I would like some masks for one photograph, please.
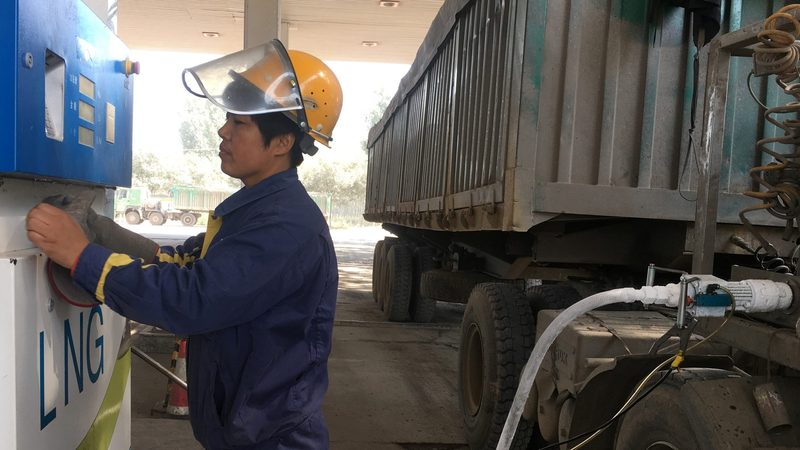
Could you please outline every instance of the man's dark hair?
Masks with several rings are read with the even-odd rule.
[[[290,159],[293,167],[299,166],[303,161],[303,155],[300,144],[304,134],[298,125],[293,122],[292,120],[282,113],[270,113],[254,115],[251,117],[257,125],[263,137],[264,145],[268,146],[273,138],[281,135],[288,134],[294,135],[295,141],[290,153]]]

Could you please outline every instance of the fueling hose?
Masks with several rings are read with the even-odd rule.
[[[563,329],[576,318],[595,309],[616,303],[630,303],[637,302],[674,307],[686,306],[686,291],[680,284],[670,284],[665,286],[646,286],[639,289],[623,288],[602,292],[592,295],[574,304],[559,314],[537,340],[529,358],[522,371],[519,384],[507,417],[497,446],[498,450],[508,450],[513,442],[514,435],[537,374],[549,349]],[[792,289],[787,284],[768,280],[746,280],[738,282],[727,282],[709,275],[689,275],[687,278],[692,290],[688,295],[694,297],[710,286],[716,286],[732,294],[736,310],[747,312],[761,312],[785,309],[791,306],[793,299]]]
[[[532,388],[535,377],[550,347],[562,330],[577,317],[600,307],[625,301],[630,297],[629,292],[636,290],[628,287],[599,293],[586,298],[574,304],[558,315],[537,340],[530,356],[522,371],[519,384],[500,437],[497,448],[499,450],[509,449],[513,441],[514,435],[528,397]],[[634,297],[627,302],[637,301]]]

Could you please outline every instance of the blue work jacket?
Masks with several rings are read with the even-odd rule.
[[[299,181],[295,168],[272,176],[253,187],[242,189],[217,206],[206,233],[187,240],[183,246],[160,249],[157,262],[147,263],[90,243],[81,255],[72,275],[76,281],[115,311],[131,319],[189,337],[187,363],[190,414],[194,435],[204,447],[214,449],[320,449],[328,447],[328,432],[320,408],[328,384],[327,361],[330,349],[338,279],[335,251],[324,217]]]

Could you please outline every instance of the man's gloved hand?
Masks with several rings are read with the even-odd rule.
[[[94,233],[88,228],[87,219],[88,215],[95,197],[94,191],[84,191],[75,196],[61,194],[48,197],[42,200],[42,203],[48,204],[57,207],[70,215],[81,228],[89,241],[92,242],[94,239]]]
[[[95,236],[93,242],[109,249],[115,252],[129,255],[135,258],[143,259],[145,263],[153,263],[160,246],[153,241],[136,233],[126,229],[119,225],[110,218],[97,214],[90,209],[87,215],[87,224],[89,229]]]
[[[159,248],[156,243],[117,225],[112,219],[96,214],[91,208],[95,195],[90,191],[85,191],[76,196],[60,195],[49,197],[43,200],[44,205],[38,205],[29,212],[27,226],[29,239],[49,256],[48,269],[50,283],[59,297],[75,306],[90,307],[96,304],[94,296],[73,282],[70,272],[71,265],[75,263],[88,242],[94,242],[118,253],[124,253],[136,258],[141,258],[148,263],[153,261]],[[65,217],[64,212],[72,218]],[[52,207],[60,208],[62,212]]]
[[[90,242],[87,237],[85,232],[72,216],[59,208],[45,203],[40,203],[29,211],[26,218],[26,225],[27,237],[34,245],[42,250],[48,257],[59,265],[66,268],[72,268],[83,251]]]
[[[65,211],[81,226],[89,241],[107,248],[116,253],[126,254],[136,258],[141,258],[147,263],[153,262],[159,246],[153,241],[126,229],[117,224],[110,218],[96,214],[91,207],[95,197],[94,191],[85,191],[75,196],[65,195],[58,195],[46,198],[42,201],[57,207]]]

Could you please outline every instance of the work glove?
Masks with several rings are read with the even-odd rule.
[[[96,195],[91,191],[84,191],[75,196],[61,194],[48,197],[42,200],[42,202],[56,207],[62,210],[71,216],[78,224],[82,229],[87,238],[90,242],[94,242],[94,233],[89,228],[87,222],[88,211],[91,211],[91,206]]]
[[[87,222],[88,228],[95,236],[93,242],[109,249],[117,253],[127,254],[135,258],[143,259],[145,263],[153,263],[160,246],[153,241],[132,231],[126,229],[118,224],[112,219],[108,217],[96,214],[92,209],[89,209],[87,215]]]
[[[56,296],[70,304],[80,307],[91,307],[97,304],[95,297],[74,282],[71,276],[70,270],[48,259],[46,267],[49,282]],[[41,202],[60,208],[71,216],[79,225],[90,242],[94,241],[95,235],[89,227],[87,219],[95,196],[92,191],[85,191],[76,196],[58,195],[45,198]]]
[[[89,241],[109,249],[116,253],[126,254],[136,258],[142,259],[147,263],[152,263],[159,248],[154,241],[126,229],[115,223],[112,219],[98,214],[91,208],[95,195],[93,191],[84,191],[77,195],[58,195],[46,198],[42,201],[57,207],[65,211],[81,226]]]
[[[67,213],[81,226],[89,241],[110,249],[114,252],[126,254],[136,258],[141,258],[147,263],[153,262],[159,247],[155,242],[128,230],[118,225],[110,218],[96,214],[91,207],[96,195],[91,191],[85,191],[75,196],[65,195],[58,195],[45,198],[42,202],[58,207]],[[93,294],[88,292],[76,284],[71,277],[70,270],[48,260],[47,267],[48,279],[57,296],[70,304],[80,307],[91,307],[98,304]]]

